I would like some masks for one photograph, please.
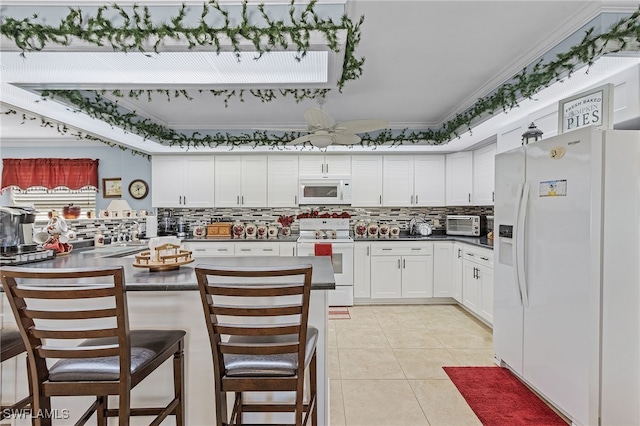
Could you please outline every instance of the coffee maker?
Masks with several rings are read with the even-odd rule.
[[[0,254],[21,253],[35,251],[37,247],[33,242],[33,224],[35,220],[35,209],[27,207],[4,206],[0,208],[0,224],[2,225],[0,233]]]

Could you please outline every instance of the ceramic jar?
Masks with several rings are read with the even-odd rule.
[[[267,237],[267,226],[264,224],[257,224],[256,226],[256,230],[257,238],[262,239],[268,238]]]
[[[244,237],[245,233],[245,224],[239,221],[237,221],[232,225],[233,237],[235,239],[240,239]]]
[[[391,224],[390,226],[389,233],[391,238],[398,238],[400,233],[400,227],[396,224]]]
[[[207,230],[205,226],[201,224],[197,225],[193,228],[193,237],[196,238],[204,238],[206,235]]]
[[[94,245],[95,247],[99,247],[104,246],[104,237],[100,230],[98,230],[94,235]]]
[[[362,238],[366,237],[367,233],[367,227],[366,222],[358,220],[354,225],[354,234],[356,238]]]
[[[378,237],[379,227],[377,223],[375,222],[370,222],[367,227],[368,235],[369,237],[373,237],[374,238]]]
[[[269,238],[273,239],[278,237],[278,234],[279,230],[277,226],[273,225],[272,225],[267,228],[268,239]]]
[[[250,222],[245,225],[245,235],[247,239],[255,239],[257,235],[257,227],[254,223]]]
[[[390,230],[390,226],[387,224],[383,224],[385,223],[379,225],[379,236],[382,238],[389,238]]]
[[[282,236],[287,237],[291,235],[291,228],[287,226],[283,226],[282,229]]]

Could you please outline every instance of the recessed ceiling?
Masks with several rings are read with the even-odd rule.
[[[435,127],[450,119],[496,88],[605,11],[628,13],[638,8],[636,1],[450,1],[348,0],[343,9],[354,21],[364,15],[361,41],[355,54],[365,58],[363,74],[359,79],[348,82],[341,94],[335,87],[335,63],[329,58],[320,68],[328,74],[313,77],[290,64],[283,68],[293,76],[309,80],[295,87],[333,87],[322,108],[338,121],[362,119],[381,119],[389,121],[391,129]],[[23,60],[15,51],[2,51],[2,84],[18,82],[31,90],[36,87],[71,87],[130,90],[152,87],[185,88],[192,99],[154,96],[150,103],[146,97],[117,99],[122,106],[175,130],[208,132],[252,130],[267,127],[287,128],[304,126],[303,112],[310,107],[318,107],[317,101],[306,99],[299,101],[290,96],[282,96],[269,103],[249,96],[230,98],[227,103],[203,89],[238,88],[256,88],[256,82],[239,73],[232,82],[207,81],[206,68],[213,64],[203,52],[186,52],[148,57],[137,55],[111,56],[105,52],[80,53],[60,51],[37,54],[27,53]],[[3,144],[29,138],[29,131],[12,131],[4,119],[1,131]],[[456,140],[447,147],[421,147],[425,150],[461,150],[481,140],[473,138],[462,145]],[[2,103],[13,106],[14,98],[28,98],[3,87]],[[140,141],[146,152],[167,152],[166,148]],[[581,84],[589,85],[603,77],[599,74],[586,76]],[[133,142],[111,130],[105,134],[129,144]],[[41,105],[23,104],[21,108],[37,111]],[[265,81],[261,84],[278,87],[278,80]],[[618,63],[613,72],[634,64]],[[225,65],[233,69],[234,63],[230,59]],[[104,4],[85,0],[82,4]],[[310,63],[317,66],[316,59],[310,57]],[[157,70],[151,64],[158,62]]]

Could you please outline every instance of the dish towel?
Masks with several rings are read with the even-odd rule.
[[[332,260],[332,244],[328,243],[315,243],[314,246],[314,255],[317,256],[330,256]]]

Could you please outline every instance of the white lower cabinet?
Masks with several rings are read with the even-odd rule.
[[[434,245],[434,262],[433,297],[453,297],[454,293],[453,269],[453,242],[436,242]]]
[[[354,242],[354,285],[353,289],[354,293],[354,299],[369,299],[371,296],[371,250],[370,243],[366,242]]]
[[[493,323],[493,253],[491,250],[472,247],[464,247],[463,252],[463,280],[462,305],[489,324]]]
[[[191,251],[194,258],[206,257],[229,256],[234,256],[234,242],[218,242],[204,241],[202,242],[189,242],[185,243],[185,248]]]
[[[280,256],[296,256],[297,254],[296,246],[296,242],[280,242],[279,245]]]
[[[433,296],[433,243],[428,242],[412,243],[371,243],[371,266],[370,270],[371,278],[371,299],[416,298],[425,298]]]
[[[258,242],[235,242],[235,256],[280,256],[280,247],[278,242],[267,242],[262,241]]]
[[[462,303],[463,281],[463,255],[464,245],[459,243],[453,243],[452,264],[453,269],[452,272],[452,285],[453,287],[452,292],[452,296],[457,302]]]

